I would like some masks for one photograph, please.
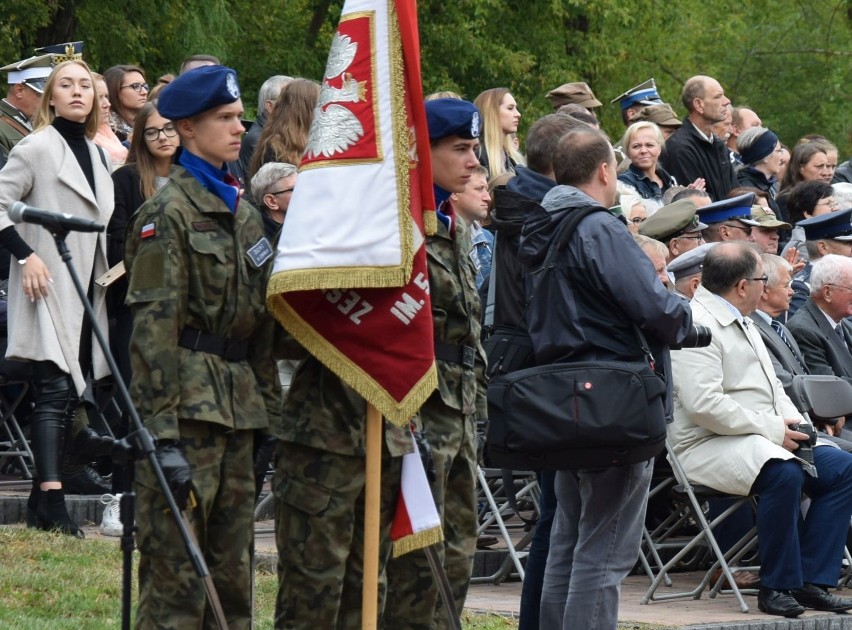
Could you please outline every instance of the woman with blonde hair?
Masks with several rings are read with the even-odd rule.
[[[525,161],[515,145],[513,135],[517,132],[521,114],[513,97],[507,88],[486,89],[473,102],[479,110],[482,118],[482,130],[480,136],[480,162],[489,172],[489,177],[494,177],[505,172],[514,172],[517,164],[525,165]]]
[[[250,172],[247,177],[248,181],[256,174],[260,167],[268,162],[280,162],[299,165],[307,143],[308,135],[320,94],[320,85],[312,80],[297,78],[283,87],[274,105],[270,116],[258,141],[251,163]]]
[[[665,140],[660,129],[654,122],[642,121],[630,125],[622,138],[621,146],[630,162],[628,169],[618,176],[620,194],[633,193],[646,200],[645,209],[652,211],[662,206],[664,193],[677,183],[674,178],[659,165],[659,157]],[[630,209],[622,207],[626,217]]]
[[[111,442],[92,432],[83,418],[81,399],[87,375],[97,380],[109,374],[105,356],[92,336],[92,329],[68,271],[48,230],[31,223],[14,224],[7,213],[14,202],[20,200],[28,205],[55,210],[106,225],[113,211],[113,192],[109,157],[93,143],[99,121],[94,78],[85,62],[74,60],[57,64],[47,81],[34,122],[36,130],[17,144],[0,174],[0,242],[19,263],[12,265],[9,282],[8,311],[9,343],[6,356],[27,372],[36,393],[31,420],[31,437],[37,476],[27,503],[28,523],[46,530],[56,530],[82,538],[83,534],[66,510],[61,472],[64,451],[76,456],[104,454]],[[102,330],[106,330],[105,290],[93,281],[108,269],[104,233],[71,231],[65,239],[76,271],[87,290]]]
[[[104,77],[97,73],[92,73],[95,83],[99,113],[99,127],[94,139],[95,144],[102,148],[110,154],[113,164],[113,168],[117,168],[124,164],[127,158],[128,150],[114,132],[110,125],[111,105],[107,86]]]

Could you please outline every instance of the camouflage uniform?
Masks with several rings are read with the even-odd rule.
[[[485,355],[480,343],[480,303],[475,284],[476,270],[470,254],[472,249],[468,230],[457,216],[453,220],[454,232],[452,237],[440,220],[437,234],[426,239],[436,354],[441,343],[474,348],[475,369],[456,362],[438,360],[439,390],[431,396],[419,412],[426,438],[431,446],[437,475],[431,484],[433,496],[442,519],[445,541],[439,549],[455,600],[457,616],[461,615],[471,574],[477,534],[475,487],[476,477],[475,419],[487,418],[485,379],[484,375]],[[385,623],[387,628],[415,630],[446,627],[445,613],[424,551],[417,551],[393,560],[388,567],[387,576],[389,587],[388,603],[385,610]]]
[[[293,377],[280,424],[271,428],[278,439],[273,490],[275,497],[279,587],[275,617],[275,628],[361,628],[365,463],[365,401],[312,356],[301,363]],[[400,484],[402,456],[413,449],[409,432],[385,422],[382,461],[379,567],[381,601],[385,594],[384,568],[391,550],[389,532]]]
[[[265,237],[260,214],[247,203],[240,203],[236,215],[181,166],[173,166],[169,183],[139,209],[128,225],[125,262],[129,275],[128,302],[135,318],[130,347],[133,376],[131,393],[147,428],[159,439],[179,439],[185,444],[199,506],[187,510],[231,628],[251,627],[251,569],[249,553],[253,534],[253,502],[252,431],[278,419],[280,390],[272,354],[274,321],[266,308],[265,292],[273,256],[255,266],[248,251]],[[195,575],[148,462],[138,465],[137,478],[140,563],[137,627],[180,628],[214,625],[201,583]],[[178,340],[186,327],[217,336],[249,342],[245,359],[185,348]]]

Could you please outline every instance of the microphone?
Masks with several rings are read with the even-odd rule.
[[[70,231],[89,232],[101,232],[105,230],[105,226],[95,221],[81,218],[65,213],[57,213],[29,206],[20,201],[12,203],[8,211],[9,218],[16,223],[24,222],[43,226],[51,232],[66,232]]]

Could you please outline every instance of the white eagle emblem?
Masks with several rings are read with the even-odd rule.
[[[226,81],[226,88],[232,97],[236,99],[240,97],[240,92],[239,88],[237,84],[236,77],[234,73],[228,73]]]
[[[319,156],[330,157],[337,153],[343,153],[364,135],[363,127],[355,115],[347,108],[337,103],[365,101],[366,81],[359,82],[347,70],[354,60],[358,46],[358,42],[352,42],[351,38],[338,32],[333,38],[320,96],[314,115],[314,119],[309,134],[305,151],[306,158],[313,158]],[[341,87],[330,86],[329,80],[341,76]]]

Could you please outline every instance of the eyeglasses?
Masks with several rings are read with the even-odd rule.
[[[728,224],[723,224],[725,227],[738,229],[743,230],[746,235],[751,235],[752,231],[752,227],[750,226],[744,226]]]
[[[826,283],[830,286],[834,286],[834,287],[850,291],[852,291],[852,287],[831,283]]]
[[[148,141],[154,142],[158,139],[161,133],[167,138],[173,137],[177,134],[176,129],[173,123],[169,123],[160,128],[155,128],[153,127],[144,129],[144,138]]]
[[[138,93],[140,93],[144,91],[147,92],[149,88],[149,83],[133,83],[121,87],[121,89],[129,88]]]
[[[745,280],[750,281],[760,281],[762,282],[764,286],[766,286],[768,282],[768,275],[763,275],[765,276],[749,278],[745,278]]]
[[[646,221],[646,217],[634,217],[629,220],[635,225],[639,225]]]
[[[828,197],[820,200],[814,205],[819,206],[824,206],[831,209],[836,209],[840,207],[836,200],[832,197]]]
[[[703,240],[703,236],[701,235],[689,236],[685,235],[681,235],[676,238],[688,240],[693,240],[697,242]]]
[[[294,190],[294,188],[288,188],[290,189],[285,189],[278,191],[270,192],[266,194],[277,195],[287,193],[292,193]]]

